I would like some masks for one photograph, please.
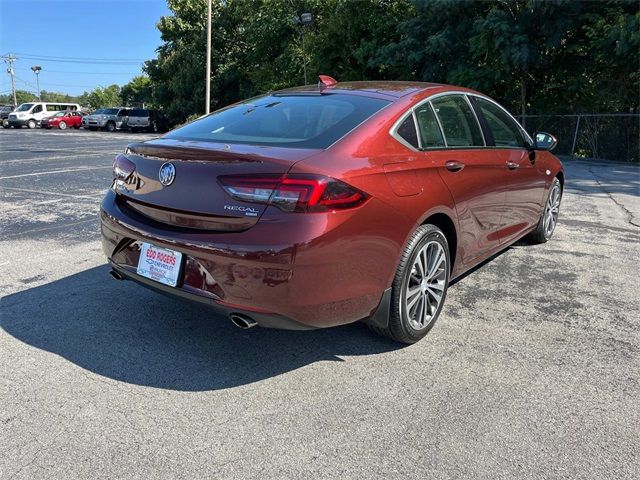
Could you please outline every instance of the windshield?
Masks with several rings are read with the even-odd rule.
[[[65,112],[59,112],[55,114],[54,117],[60,117],[65,115]]]
[[[17,112],[21,112],[30,110],[32,108],[34,104],[32,103],[24,103],[26,104],[21,104],[16,110]]]
[[[316,94],[300,95],[275,94],[254,99],[220,110],[171,132],[164,138],[232,143],[239,143],[301,148],[326,148],[391,102],[381,99],[336,93],[320,95]]]

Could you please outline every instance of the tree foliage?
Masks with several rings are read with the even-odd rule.
[[[310,83],[315,83],[318,73],[330,74],[340,80],[390,79],[442,82],[472,87],[496,97],[514,111],[522,113],[563,113],[585,111],[627,112],[638,110],[640,29],[639,3],[632,0],[575,1],[571,0],[497,0],[493,1],[431,0],[222,0],[213,3],[212,108],[220,107],[265,91],[302,84],[305,64]],[[167,0],[173,14],[162,18],[158,24],[163,43],[158,49],[157,58],[146,63],[148,82],[141,88],[123,89],[129,102],[129,92],[143,92],[175,122],[204,111],[205,84],[207,0]],[[299,26],[292,19],[303,12],[312,12],[315,21],[309,26]]]
[[[121,104],[121,98],[120,93],[121,89],[118,85],[114,84],[107,87],[98,87],[90,92],[86,92],[80,96],[80,103],[92,109],[117,106]]]
[[[123,86],[120,92],[120,96],[122,100],[123,105],[131,106],[136,105],[140,106],[152,103],[152,89],[151,82],[148,76],[141,75],[133,78],[130,82]]]

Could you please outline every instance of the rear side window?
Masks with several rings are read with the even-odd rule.
[[[444,147],[445,145],[444,140],[431,105],[429,103],[425,103],[416,109],[415,111],[422,144],[422,148],[431,148]]]
[[[495,145],[499,147],[525,147],[525,142],[521,130],[517,123],[503,110],[493,103],[482,98],[476,97],[475,102],[480,109],[492,133]]]
[[[433,107],[440,121],[447,145],[449,147],[484,146],[484,142],[480,127],[470,106],[462,95],[452,95],[437,98],[432,101]]]
[[[409,115],[400,125],[397,129],[396,132],[398,136],[402,137],[403,140],[418,150],[419,144],[414,120],[413,115]]]
[[[149,116],[149,114],[148,110],[142,109],[133,109],[129,112],[128,116],[133,117],[145,117]]]
[[[382,99],[336,93],[326,94],[288,94],[284,93],[260,97],[220,110],[171,132],[165,138],[260,145],[266,145],[297,148],[312,148],[325,149],[377,112],[390,103]]]

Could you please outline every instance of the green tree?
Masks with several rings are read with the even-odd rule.
[[[22,90],[16,90],[16,95],[17,105],[34,101],[37,101],[37,95],[31,92],[26,91]],[[0,104],[5,105],[13,105],[13,97],[12,93],[4,95],[0,95]]]
[[[120,95],[124,105],[135,105],[150,104],[152,101],[152,86],[150,78],[147,76],[141,75],[133,78],[125,85],[121,88]]]
[[[120,95],[120,87],[114,83],[113,85],[106,87],[98,87],[90,92],[84,92],[80,97],[80,103],[94,109],[108,107],[112,107],[120,105],[122,102]]]

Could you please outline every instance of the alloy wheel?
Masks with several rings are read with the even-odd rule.
[[[546,238],[550,238],[553,233],[557,223],[558,216],[561,197],[561,189],[559,183],[554,183],[554,184],[548,198],[545,208],[545,213],[543,227],[544,225],[544,231]]]
[[[446,285],[447,273],[447,259],[444,249],[441,244],[435,241],[430,241],[422,247],[416,256],[411,268],[403,297],[404,305],[404,311],[412,328],[420,330],[428,326],[435,318],[441,304]]]

